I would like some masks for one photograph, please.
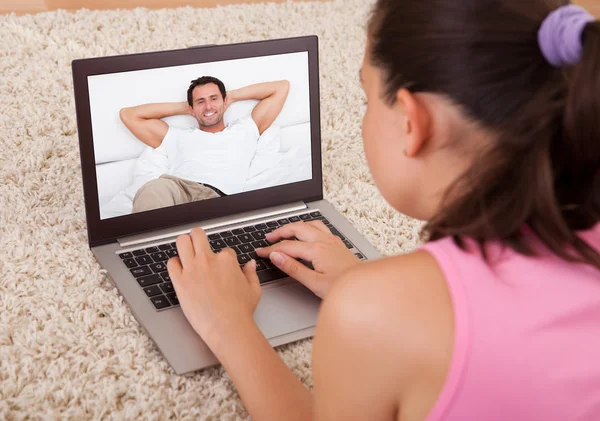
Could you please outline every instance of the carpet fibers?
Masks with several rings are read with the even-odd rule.
[[[184,376],[175,375],[149,340],[110,281],[101,272],[87,245],[84,208],[70,62],[78,58],[173,49],[211,43],[220,44],[314,34],[320,36],[323,162],[326,197],[385,255],[413,249],[418,242],[420,224],[393,211],[380,196],[371,179],[363,156],[360,129],[365,100],[358,81],[365,37],[364,27],[371,0],[337,0],[330,2],[239,5],[207,9],[184,8],[159,10],[51,12],[18,17],[13,15],[0,16],[0,352],[0,420],[185,419],[226,420],[249,419],[240,399],[222,368],[214,368]],[[279,348],[279,355],[308,388],[312,387],[311,364],[311,339]]]

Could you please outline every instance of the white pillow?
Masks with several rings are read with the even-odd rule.
[[[125,160],[139,157],[145,148],[144,144],[134,136],[123,124],[120,120],[118,110],[112,116],[94,116],[92,124],[102,128],[100,132],[101,139],[94,138],[94,148],[96,164]],[[296,93],[291,89],[286,102],[280,114],[273,124],[282,128],[307,122],[311,119],[309,105],[306,100],[299,100]],[[233,103],[225,112],[224,119],[226,125],[250,114],[259,101],[255,100],[247,100]],[[198,127],[197,121],[191,115],[170,116],[163,119],[168,124],[179,128]],[[94,134],[98,133],[94,129]]]

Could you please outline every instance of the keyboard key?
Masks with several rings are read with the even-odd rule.
[[[289,220],[291,223],[298,222],[301,220],[299,216],[293,216],[289,218]]]
[[[169,273],[166,271],[162,272],[160,272],[160,275],[162,279],[166,282],[171,282],[171,279]]]
[[[220,240],[214,240],[210,241],[210,244],[214,251],[215,250],[220,250],[227,247],[227,245],[223,240],[219,239]]]
[[[149,247],[145,249],[146,253],[150,254],[154,253],[159,252],[159,251],[158,247]]]
[[[275,228],[279,227],[279,223],[275,221],[269,221],[271,222],[267,222],[266,224],[268,227]]]
[[[152,297],[150,298],[156,309],[160,309],[165,308],[171,306],[170,302],[167,299],[164,295],[159,295],[161,296]]]
[[[130,271],[135,278],[139,277],[152,274],[152,273],[151,269],[147,266],[141,266],[143,267],[133,268],[135,269],[130,269]]]
[[[267,268],[264,262],[260,260],[256,260],[256,269],[257,273],[259,271],[266,270]]]
[[[251,235],[247,234],[243,234],[236,237],[243,243],[248,243],[254,241],[254,239]]]
[[[172,242],[171,244],[170,242],[171,247],[176,250],[177,249],[176,244],[176,242]]]
[[[232,237],[234,234],[230,231],[225,231],[220,233],[222,238],[225,239],[225,238]]]
[[[304,221],[311,219],[309,214],[302,214],[304,215],[300,215],[299,218]]]
[[[153,275],[144,276],[140,278],[136,279],[141,287],[145,288],[145,287],[161,283],[163,282],[162,278],[157,274],[151,274]]]
[[[248,255],[246,254],[242,254],[238,256],[237,255],[239,264],[244,264],[250,261],[250,259]]]
[[[172,283],[170,282],[166,283],[164,283],[159,285],[163,292],[166,293],[170,293],[175,291]]]
[[[232,233],[235,235],[240,235],[245,234],[245,231],[243,229],[239,228],[240,229],[236,229],[232,230]]]
[[[148,297],[150,297],[162,294],[162,292],[160,288],[156,285],[152,285],[154,286],[145,287],[144,290]]]
[[[237,246],[242,253],[248,253],[254,251],[254,247],[250,244],[245,243],[238,246]]]
[[[175,292],[174,292],[166,295],[168,299],[171,303],[173,305],[179,305],[179,302]]]
[[[133,257],[132,253],[130,252],[124,252],[126,253],[122,253],[119,255],[121,259],[129,259]]]
[[[321,215],[322,214],[318,211],[314,211],[316,212],[311,212],[310,215],[312,217],[320,217]]]
[[[138,257],[135,258],[135,259],[139,265],[146,265],[154,263],[154,262],[150,256],[146,255]]]
[[[266,234],[270,233],[276,230],[277,228],[270,227],[265,230],[264,231],[265,235]]]
[[[353,248],[353,245],[347,240],[342,241],[344,242],[345,246],[349,249]]]
[[[173,250],[170,250],[166,251],[167,256],[170,258],[177,256],[178,254],[177,250],[171,249]]]
[[[141,256],[146,254],[145,250],[136,250],[132,252],[133,256]]]
[[[269,269],[263,270],[257,273],[260,283],[263,283],[288,277],[289,276],[277,268],[273,268]]]
[[[166,264],[161,262],[159,263],[155,263],[150,265],[150,267],[154,273],[157,273],[162,272],[167,270],[166,265]]]
[[[255,225],[255,228],[258,230],[262,230],[267,229],[267,225],[264,223],[259,224]]]
[[[264,265],[265,263],[266,268],[273,268],[276,266],[269,260],[271,259],[266,259],[264,260],[263,261]]]
[[[156,262],[164,262],[168,260],[169,258],[167,254],[163,252],[158,252],[160,253],[155,253],[151,255],[152,259]]]
[[[339,237],[340,239],[345,240],[345,237],[335,228],[331,228],[330,230],[332,234],[333,234]]]
[[[159,250],[164,251],[171,250],[171,245],[169,244],[158,245]]]
[[[277,220],[277,223],[282,226],[286,224],[289,224],[289,220],[285,218]]]
[[[355,253],[355,256],[362,260],[362,259],[366,258],[360,253]]]
[[[318,218],[326,225],[331,225],[330,221],[326,218],[324,217],[320,217],[322,218]]]
[[[123,260],[123,262],[127,267],[128,268],[133,268],[138,266],[137,262],[132,258],[128,259]]]
[[[248,226],[250,227],[245,227],[244,230],[247,234],[248,233],[253,232],[257,230],[254,226]]]
[[[257,231],[250,234],[257,240],[261,240],[265,239],[265,234],[261,231]]]
[[[208,235],[208,239],[211,240],[217,240],[221,239],[221,235],[219,233],[216,233]]]
[[[249,257],[254,260],[258,260],[259,258],[260,257],[256,254],[257,253],[253,251],[248,253]]]
[[[269,245],[266,241],[262,240],[260,240],[252,243],[252,244],[254,247],[255,248],[261,248],[268,247]]]
[[[225,243],[229,246],[234,246],[240,244],[241,244],[241,242],[237,237],[233,236],[225,239]]]

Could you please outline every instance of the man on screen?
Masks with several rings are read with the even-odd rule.
[[[149,181],[138,190],[133,201],[133,212],[137,212],[181,204],[240,192],[259,137],[277,118],[288,96],[290,82],[286,80],[254,84],[236,90],[226,91],[224,84],[219,79],[209,76],[204,76],[192,81],[187,92],[187,102],[147,104],[120,109],[121,122],[141,141],[154,149],[168,162],[169,174],[163,174],[157,179]],[[225,111],[233,102],[252,99],[259,101],[250,115],[226,126],[223,119]],[[199,128],[181,129],[169,126],[162,118],[190,114],[197,120]]]

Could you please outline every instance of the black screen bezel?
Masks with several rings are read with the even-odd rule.
[[[81,162],[88,235],[90,247],[113,242],[118,238],[203,220],[299,201],[311,201],[323,199],[322,184],[319,73],[318,62],[318,36],[301,37],[215,46],[209,46],[157,52],[74,60],[72,66]],[[213,199],[101,220],[100,214],[88,87],[88,76],[236,59],[248,58],[290,53],[308,52],[312,171],[312,179],[304,181]]]

